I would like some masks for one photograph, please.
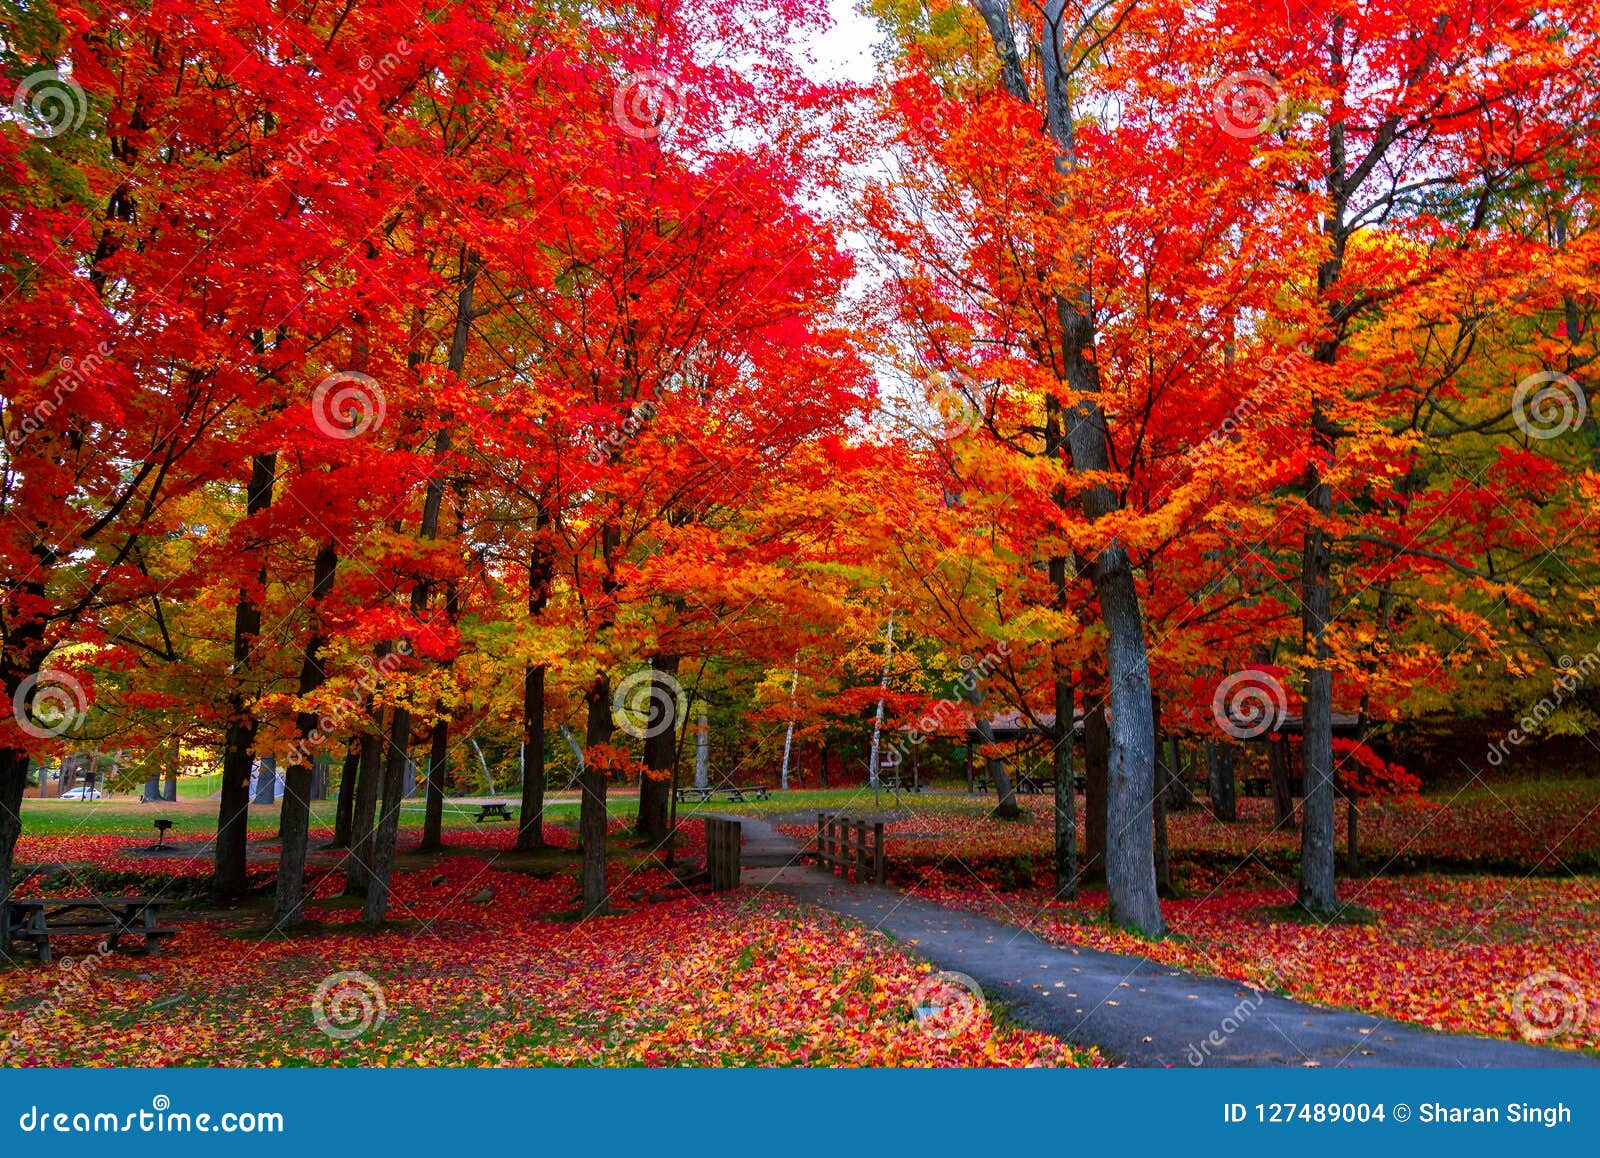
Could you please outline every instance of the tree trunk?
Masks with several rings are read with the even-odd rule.
[[[644,743],[643,760],[647,773],[640,782],[637,834],[644,839],[659,842],[667,838],[671,793],[671,771],[676,761],[677,697],[676,675],[681,660],[678,656],[654,656],[649,725]],[[665,706],[666,716],[657,718],[657,705]],[[648,771],[660,773],[658,777],[649,776]]]
[[[1194,805],[1195,801],[1189,777],[1186,773],[1182,746],[1177,735],[1173,734],[1168,737],[1168,744],[1170,751],[1170,767],[1167,783],[1166,803],[1169,813],[1186,810]]]
[[[387,749],[383,763],[381,799],[373,830],[363,913],[363,920],[374,925],[386,920],[389,894],[389,883],[395,861],[400,814],[404,793],[404,775],[409,753],[411,714],[409,708],[397,706],[392,712]]]
[[[1304,683],[1303,787],[1301,848],[1298,905],[1314,914],[1337,911],[1334,772],[1332,753],[1332,671],[1327,665],[1330,653],[1325,635],[1330,611],[1331,546],[1326,531],[1314,525],[1306,531],[1302,590],[1304,636],[1318,666],[1309,669]],[[1316,476],[1307,501],[1313,510],[1313,520],[1331,515],[1331,487]]]
[[[270,806],[277,801],[277,764],[275,755],[267,754],[260,756],[256,773],[256,782],[252,804]]]
[[[1234,764],[1234,751],[1231,745],[1215,741],[1207,741],[1205,747],[1208,775],[1208,789],[1213,815],[1219,821],[1232,822],[1237,820],[1236,791]]]
[[[542,831],[543,812],[546,787],[544,711],[546,668],[542,664],[529,666],[524,674],[522,754],[523,783],[519,827],[514,849],[525,852],[539,850],[545,846]],[[541,501],[536,521],[536,540],[529,552],[528,591],[528,614],[530,621],[541,617],[547,607],[554,573],[553,559],[545,537],[550,520],[548,508]]]
[[[1056,897],[1063,899],[1075,898],[1077,891],[1078,859],[1076,833],[1076,806],[1071,757],[1075,731],[1075,699],[1068,666],[1053,648],[1054,735],[1053,766],[1055,813],[1054,836],[1054,856],[1056,872]],[[1046,401],[1045,456],[1055,463],[1064,451],[1062,420],[1059,401],[1052,395]],[[1048,561],[1054,608],[1063,614],[1068,608],[1068,560],[1059,554]],[[1057,488],[1051,496],[1056,506],[1064,511],[1069,505],[1065,489]]]
[[[384,765],[383,804],[375,829],[364,913],[368,922],[381,922],[386,916],[389,879],[394,861],[406,767],[411,739],[411,712],[409,707],[395,706],[391,723],[389,749]],[[475,283],[480,267],[479,258],[468,249],[462,249],[460,279],[452,340],[446,367],[457,378],[463,375],[472,318]],[[445,474],[440,463],[452,446],[451,431],[441,427],[435,438],[433,456],[436,466],[427,483],[418,536],[424,542],[435,540],[446,486]],[[411,593],[411,616],[420,623],[426,615],[431,588],[427,578],[416,578]]]
[[[1076,827],[1076,806],[1072,754],[1074,735],[1074,692],[1070,679],[1058,672],[1054,682],[1055,727],[1053,761],[1055,817],[1054,836],[1055,896],[1061,900],[1076,897],[1078,881],[1078,857]]]
[[[1296,825],[1290,777],[1287,740],[1277,734],[1269,737],[1267,746],[1269,779],[1274,807],[1274,831],[1293,831]]]
[[[1110,736],[1102,702],[1085,694],[1085,773],[1086,783],[1085,824],[1085,855],[1079,881],[1103,881],[1105,874],[1105,865]]]
[[[292,926],[300,922],[304,892],[303,881],[309,835],[311,762],[308,750],[318,726],[318,713],[302,709],[296,713],[297,744],[291,752],[286,774],[280,817],[281,850],[273,913],[275,927]],[[331,540],[323,544],[316,556],[310,600],[311,626],[304,649],[297,693],[302,699],[314,693],[325,682],[325,671],[320,653],[324,643],[320,605],[332,589],[337,563],[336,545]],[[269,775],[264,759],[262,775]]]
[[[1153,799],[1153,857],[1157,890],[1160,897],[1171,898],[1177,894],[1172,881],[1170,853],[1167,801],[1170,790],[1170,781],[1173,773],[1170,761],[1158,759],[1156,767],[1157,781]]]
[[[1310,661],[1303,687],[1303,814],[1298,905],[1316,914],[1337,910],[1334,821],[1335,813],[1332,738],[1333,677],[1326,633],[1330,616],[1332,490],[1322,471],[1334,463],[1339,426],[1324,412],[1321,398],[1312,393],[1306,491],[1307,523],[1303,544],[1301,601],[1303,643]],[[1352,197],[1373,167],[1370,163],[1358,176],[1348,163],[1344,119],[1332,118],[1329,123],[1327,164],[1324,178],[1330,205],[1323,224],[1330,248],[1318,271],[1318,296],[1327,312],[1330,335],[1317,344],[1313,361],[1330,369],[1337,364],[1341,336],[1349,322],[1347,301],[1336,292],[1349,239],[1356,227],[1347,211]],[[1334,69],[1343,72],[1344,17],[1335,15],[1329,47]],[[1389,146],[1374,144],[1368,160],[1380,158]]]
[[[698,789],[709,788],[709,723],[707,714],[702,704],[697,717],[696,738],[696,755],[694,787]]]
[[[381,786],[387,731],[386,713],[382,707],[373,707],[370,716],[370,731],[362,733],[352,822],[351,853],[347,861],[345,896],[365,896],[368,887],[374,853],[373,844],[378,798]]]
[[[161,778],[158,774],[148,778],[144,783],[141,794],[141,803],[161,802]]]
[[[21,832],[21,807],[27,780],[29,757],[25,751],[15,748],[0,749],[0,904],[4,904],[10,891],[15,848]],[[5,957],[11,947],[0,943],[0,960]]]
[[[419,851],[434,851],[442,848],[442,816],[445,783],[448,761],[448,721],[441,719],[436,721],[431,730],[427,774],[424,828]]]
[[[350,848],[355,797],[355,787],[360,757],[360,744],[356,743],[349,749],[343,759],[336,805],[334,834],[328,848]]]
[[[1358,835],[1359,812],[1357,799],[1352,793],[1346,796],[1347,812],[1347,872],[1354,873],[1360,871],[1360,855]]]
[[[166,770],[165,784],[162,794],[162,800],[169,802],[177,802],[177,781],[182,757],[181,746],[181,737],[173,737]]]
[[[607,768],[586,758],[580,773],[581,796],[579,833],[582,850],[581,904],[580,916],[585,919],[608,911],[606,874]],[[608,744],[613,733],[609,680],[605,674],[596,675],[587,695],[586,753],[599,745]]]
[[[829,751],[825,739],[819,743],[819,786],[824,789],[829,788],[828,775]],[[970,744],[969,746],[969,760],[970,758]]]
[[[261,611],[248,588],[240,588],[236,602],[232,657],[231,688],[227,700],[227,712],[212,889],[213,899],[221,901],[240,897],[247,888],[246,853],[247,849],[249,793],[257,724],[242,684],[251,666],[252,652],[261,629]],[[276,453],[253,456],[245,510],[248,517],[258,515],[270,507],[276,470]],[[256,575],[258,588],[266,590],[267,572],[264,554]]]
[[[1152,814],[1155,779],[1154,723],[1150,714],[1151,687],[1141,611],[1132,564],[1122,543],[1112,540],[1093,561],[1089,570],[1107,634],[1105,655],[1112,717],[1108,785],[1108,843],[1105,859],[1110,919],[1151,936],[1166,932],[1155,885]],[[1059,376],[1080,400],[1065,414],[1066,440],[1076,472],[1100,476],[1111,473],[1108,425],[1098,399],[1100,384],[1094,355],[1095,325],[1088,308],[1086,291],[1056,294],[1055,310],[1061,330]],[[1058,149],[1057,167],[1065,173],[1077,168],[1068,66],[1062,58],[1066,0],[1046,0],[1045,15],[1047,33],[1040,47],[1043,67],[1043,122]],[[978,0],[978,7],[994,41],[1006,88],[1016,100],[1030,103],[1005,7],[999,0]],[[1118,494],[1103,483],[1086,488],[1080,499],[1085,516],[1093,523],[1120,509]]]
[[[522,760],[523,774],[521,809],[515,850],[523,852],[537,851],[545,847],[542,826],[546,781],[544,730],[545,669],[542,664],[526,668],[524,679]]]
[[[970,687],[964,685],[964,694],[972,710],[974,721],[972,731],[977,734],[977,743],[988,749],[990,754],[986,756],[985,770],[997,797],[997,805],[993,813],[996,818],[1015,819],[1021,815],[1014,788],[1003,757],[999,755],[992,727],[983,708],[983,693],[975,678]]]

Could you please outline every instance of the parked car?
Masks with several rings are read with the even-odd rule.
[[[103,793],[93,787],[81,786],[62,793],[60,799],[67,800],[97,800],[103,798]]]

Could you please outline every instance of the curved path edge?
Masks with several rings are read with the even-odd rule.
[[[1054,946],[1018,926],[922,900],[890,888],[844,883],[823,869],[799,864],[800,847],[763,820],[729,816],[743,825],[743,882],[849,917],[892,937],[936,967],[969,975],[1017,1022],[1081,1047],[1096,1046],[1111,1060],[1137,1066],[1376,1067],[1594,1067],[1600,1061],[1571,1051],[1434,1031],[1375,1016],[1315,1006],[1228,980],[1186,972],[1142,958],[1086,948]]]

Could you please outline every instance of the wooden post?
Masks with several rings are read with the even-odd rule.
[[[886,881],[886,869],[883,846],[883,822],[875,822],[874,827],[873,871],[874,884],[883,885]]]
[[[741,822],[709,817],[706,821],[707,868],[713,891],[729,891],[739,888],[741,881],[740,849],[742,830]]]

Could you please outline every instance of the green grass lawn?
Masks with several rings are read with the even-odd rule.
[[[197,831],[214,829],[218,805],[212,797],[215,779],[195,778],[180,780],[177,802],[140,803],[136,793],[94,801],[25,798],[23,805],[23,831],[41,835],[78,833],[146,835],[157,816],[176,821],[173,839],[180,839],[185,826]],[[687,819],[710,814],[731,814],[764,817],[824,811],[865,812],[895,808],[894,795],[858,788],[775,792],[768,801],[689,803],[678,805],[678,817]],[[900,808],[983,815],[994,807],[991,798],[952,791],[938,791],[899,796]],[[608,794],[608,816],[629,821],[637,815],[637,787],[613,784]],[[546,821],[559,824],[575,822],[579,807],[577,793],[563,792],[546,797]],[[446,798],[444,826],[474,828],[476,804]],[[251,805],[249,823],[252,832],[272,832],[277,827],[278,805]],[[313,801],[311,827],[330,827],[334,824],[335,800]],[[402,828],[421,828],[425,804],[418,798],[406,801],[401,816]],[[494,797],[516,805],[520,794],[514,790]]]

